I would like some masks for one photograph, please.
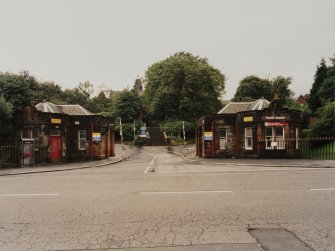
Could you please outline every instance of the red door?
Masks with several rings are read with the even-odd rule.
[[[56,161],[60,160],[61,156],[61,140],[60,136],[51,136],[50,139],[50,160],[52,161]]]

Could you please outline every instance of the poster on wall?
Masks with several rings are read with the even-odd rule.
[[[92,137],[93,141],[101,141],[101,133],[99,132],[93,132]]]
[[[211,132],[204,132],[204,139],[205,141],[209,141],[213,140],[213,133]]]

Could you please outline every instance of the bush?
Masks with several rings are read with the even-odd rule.
[[[181,121],[171,121],[163,123],[162,127],[163,131],[165,131],[167,135],[173,138],[182,138],[183,136],[183,122]],[[186,138],[193,138],[195,134],[195,123],[191,122],[185,121],[185,132]]]
[[[134,146],[140,146],[138,147],[143,146],[146,144],[146,139],[141,137],[137,135],[135,138],[134,144],[136,145]]]

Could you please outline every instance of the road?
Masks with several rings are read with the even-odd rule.
[[[273,245],[273,250],[335,250],[335,169],[276,168],[248,167],[215,167],[203,163],[189,162],[168,152],[166,147],[146,147],[125,161],[113,165],[88,169],[59,172],[0,177],[0,250],[107,250],[111,249],[126,250],[156,250],[269,250],[267,245]]]

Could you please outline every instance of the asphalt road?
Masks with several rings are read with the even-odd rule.
[[[147,147],[125,161],[114,165],[81,170],[0,177],[0,250],[107,250],[111,249],[124,250],[153,250],[256,250],[335,250],[335,169],[278,168],[246,166],[237,168],[226,166],[219,170],[203,163],[188,162],[175,155],[168,153],[166,147]]]

